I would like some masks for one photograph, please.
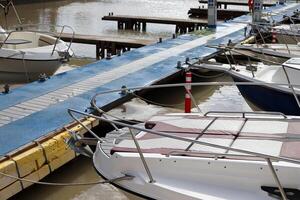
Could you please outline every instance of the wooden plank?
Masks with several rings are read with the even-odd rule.
[[[101,42],[108,42],[116,44],[114,45],[119,45],[128,47],[137,48],[148,45],[152,44],[156,41],[151,40],[141,39],[137,39],[123,38],[117,37],[103,36],[91,35],[75,34],[74,39],[73,37],[73,42],[78,43],[90,44],[94,44],[95,45],[100,43]],[[63,33],[61,36],[61,39],[67,42],[70,42],[72,38],[72,34],[67,33]]]
[[[249,13],[250,12],[245,10],[241,10],[223,9],[218,9],[217,12],[217,19],[221,20],[234,18],[237,17],[244,15]],[[189,16],[192,17],[207,18],[208,16],[208,12],[207,8],[191,8],[188,12]]]
[[[240,0],[222,0],[220,1],[218,0],[217,3],[218,4],[236,5],[247,5],[248,7],[248,1]],[[276,2],[278,1],[264,1],[263,6],[268,7],[276,5]],[[207,0],[199,0],[198,2],[200,3],[207,4]]]

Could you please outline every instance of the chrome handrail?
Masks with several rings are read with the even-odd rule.
[[[187,138],[180,137],[175,135],[167,134],[164,132],[156,131],[149,129],[142,128],[138,126],[128,124],[121,122],[108,119],[84,112],[72,109],[68,109],[68,112],[74,120],[79,121],[79,119],[75,117],[76,116],[71,113],[75,113],[89,117],[90,117],[109,123],[113,123],[119,126],[125,127],[137,130],[146,132],[152,134],[177,140],[188,142],[190,143],[193,142],[196,144],[212,147],[241,153],[246,154],[252,155],[266,159],[268,158],[274,160],[282,161],[300,165],[300,160],[284,157],[268,155],[266,154],[254,152],[252,151],[235,148],[225,146],[201,141]]]
[[[287,72],[286,70],[286,66],[284,65],[282,65],[283,70],[287,79],[290,89],[291,87],[292,93],[300,110],[300,104],[298,96],[295,91],[294,86],[292,85]]]
[[[65,29],[68,28],[71,32],[72,37],[71,38],[67,49],[66,52],[70,52],[69,51],[73,42],[75,36],[75,32],[73,28],[71,26],[65,25],[60,25],[46,24],[39,23],[35,24],[23,24],[15,26],[12,26],[12,28],[17,29],[22,29],[30,27],[37,27],[44,26],[54,28],[61,28],[61,30],[59,34],[49,31],[44,31],[36,30],[26,29],[25,31],[41,33],[45,33],[50,35],[56,37],[56,40],[54,46],[51,53],[52,56],[54,52],[58,42],[60,39]]]
[[[272,115],[281,116],[285,119],[287,119],[287,116],[284,114],[280,112],[275,112],[259,111],[250,112],[242,111],[209,111],[205,113],[204,116],[209,116],[209,114],[242,114],[242,117],[245,118],[246,114],[253,115]]]
[[[221,145],[214,144],[196,140],[180,137],[173,135],[165,134],[164,132],[154,131],[150,129],[146,129],[136,126],[116,121],[111,120],[91,114],[71,109],[68,109],[68,113],[70,114],[72,118],[78,122],[81,121],[72,114],[73,112],[79,114],[94,118],[108,123],[113,123],[120,126],[127,127],[129,130],[138,152],[140,158],[142,162],[146,172],[149,178],[149,183],[154,183],[155,181],[150,171],[150,169],[143,154],[138,142],[135,137],[131,130],[133,129],[146,132],[152,134],[173,139],[202,145],[221,149],[225,149],[227,151],[233,151],[241,153],[244,153],[239,156],[243,156],[243,154],[247,154],[253,156],[265,159],[269,167],[273,177],[280,191],[281,195],[284,200],[288,200],[287,199],[285,192],[275,171],[271,160],[281,161],[288,162],[296,164],[300,164],[300,160],[283,157],[269,155],[255,152],[236,148],[228,147]],[[85,126],[84,126],[90,133],[94,134],[92,131]]]

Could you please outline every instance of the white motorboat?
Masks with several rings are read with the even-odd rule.
[[[300,57],[300,43],[298,44],[239,44],[234,46],[234,53],[239,53],[243,55],[249,55],[249,53],[253,57],[259,60],[261,59],[265,60],[265,62],[269,60],[274,61],[272,62],[282,63],[293,57]]]
[[[236,82],[248,82],[254,84],[244,85],[238,84],[237,86],[243,96],[259,107],[264,110],[281,112],[290,115],[300,115],[299,101],[300,95],[300,58],[293,58],[280,65],[267,65],[260,63],[257,65],[240,65],[218,64],[205,64],[199,65],[200,69],[204,68],[208,70],[226,72],[230,74]]]
[[[114,180],[113,185],[147,199],[172,199],[177,200],[181,199],[222,200],[226,199],[235,200],[263,200],[282,199],[300,199],[300,136],[300,118],[287,117],[283,115],[273,116],[269,113],[265,115],[261,113],[228,113],[208,113],[204,115],[196,114],[182,114],[155,116],[141,126],[133,126],[99,117],[99,119],[107,122],[129,127],[120,131],[115,131],[107,134],[103,140],[98,142],[93,158],[94,165],[98,173],[107,180]],[[133,134],[134,129],[138,130]]]
[[[287,44],[298,44],[300,41],[300,24],[282,24],[284,25],[275,26],[273,31],[276,35],[276,39],[278,43]]]
[[[7,32],[1,28],[0,32],[3,32],[0,36],[0,82],[5,83],[19,83],[30,82],[39,79],[40,76],[52,76],[66,59],[73,54],[70,48],[70,44],[68,45],[61,40],[53,36],[44,33],[33,31],[15,31]]]

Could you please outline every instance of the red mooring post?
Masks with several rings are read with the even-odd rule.
[[[190,93],[191,91],[192,75],[192,73],[188,71],[187,71],[185,75],[187,76],[185,76],[186,78],[186,85],[185,90],[186,88],[185,99],[185,113],[191,113],[191,97],[189,93],[188,94],[187,89]]]

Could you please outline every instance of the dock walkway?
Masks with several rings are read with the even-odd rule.
[[[105,56],[105,50],[113,55],[117,55],[117,51],[121,51],[124,52],[129,50],[132,48],[137,48],[152,44],[156,41],[151,40],[141,39],[122,38],[118,37],[105,36],[89,35],[77,34],[73,35],[69,33],[62,33],[61,35],[61,39],[67,42],[70,42],[71,40],[75,43],[89,44],[96,45],[96,59],[104,58]]]
[[[245,15],[249,13],[250,12],[245,10],[231,9],[218,9],[217,12],[217,19],[220,20],[229,20],[240,16]],[[200,8],[191,8],[188,12],[189,16],[192,17],[203,18],[203,19],[208,17],[208,12],[207,8],[202,8],[198,7]]]
[[[248,1],[246,0],[219,0],[221,1],[217,1],[217,7],[220,8],[221,8],[223,4],[224,6],[224,8],[227,9],[227,6],[230,5],[244,6],[248,6]],[[277,1],[271,0],[265,0],[263,3],[263,7],[268,7],[275,6],[277,3]],[[207,4],[208,1],[206,0],[199,0],[199,3],[203,4]]]
[[[144,32],[146,29],[146,24],[149,23],[156,23],[161,24],[176,25],[176,33],[185,33],[200,29],[207,26],[207,20],[199,19],[181,19],[162,17],[154,17],[142,16],[120,15],[109,15],[103,17],[102,20],[115,21],[119,22],[118,23],[118,29],[128,29],[141,30],[141,28]]]

